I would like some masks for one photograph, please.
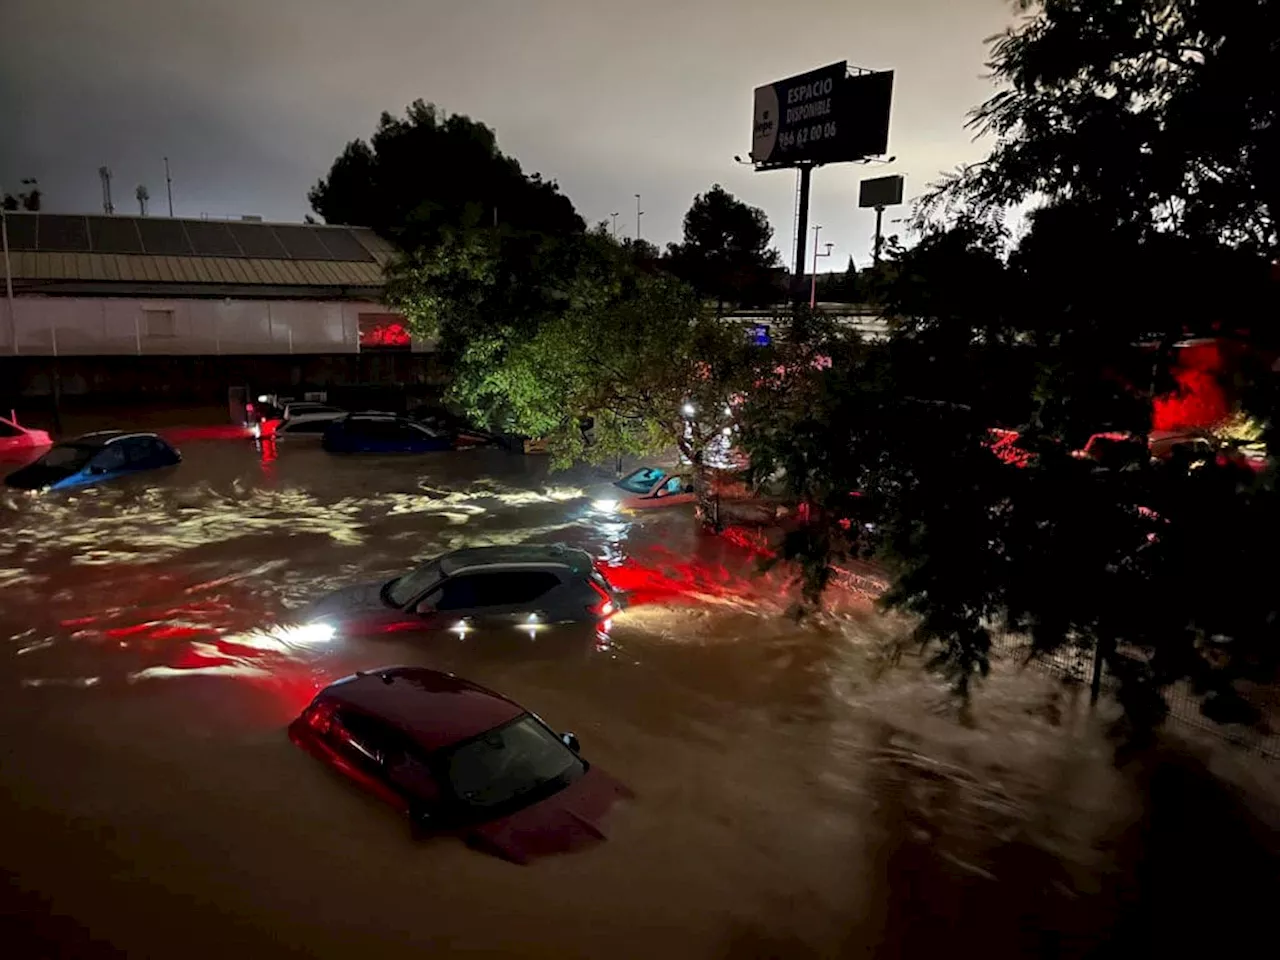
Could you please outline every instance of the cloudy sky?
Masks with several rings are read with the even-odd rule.
[[[13,191],[21,177],[38,176],[49,211],[100,210],[99,166],[113,169],[116,210],[136,212],[135,187],[148,186],[153,214],[166,211],[163,156],[171,158],[175,214],[300,220],[308,210],[305,193],[349,139],[368,135],[382,109],[397,111],[419,96],[496,128],[502,149],[560,184],[589,222],[605,220],[616,210],[620,231],[635,235],[636,192],[642,194],[642,235],[660,244],[676,239],[692,196],[716,182],[770,214],[778,248],[788,257],[793,242],[794,172],[755,173],[733,161],[750,150],[753,87],[843,59],[860,66],[898,71],[889,148],[898,160],[891,167],[827,166],[815,172],[811,222],[822,224],[821,241],[836,244],[829,266],[868,258],[874,214],[855,210],[858,180],[891,172],[906,174],[909,194],[985,150],[964,127],[965,111],[989,95],[984,40],[1013,20],[1007,0],[364,0],[4,0],[0,29],[0,187]]]

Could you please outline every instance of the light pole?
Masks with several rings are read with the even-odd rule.
[[[643,212],[641,209],[641,193],[636,193],[635,195],[637,211],[637,218],[636,237],[637,243],[641,238],[641,217],[643,216]]]
[[[617,240],[617,219],[619,215],[619,212],[614,212],[610,215],[612,219],[612,234],[614,239]]]
[[[3,250],[7,304],[12,353],[16,355],[18,351],[18,347],[16,335],[16,319],[14,309],[14,299],[9,247],[7,231],[7,213],[2,202],[0,204],[0,237],[3,243]]]
[[[816,310],[816,284],[817,262],[820,257],[827,257],[831,256],[831,251],[834,244],[828,243],[825,245],[826,249],[824,253],[818,253],[818,236],[821,229],[821,225],[813,226],[814,236],[813,266],[811,280],[810,311]]]

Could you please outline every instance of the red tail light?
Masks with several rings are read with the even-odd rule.
[[[588,612],[598,617],[607,617],[616,611],[611,595],[592,579],[587,582],[600,599],[598,603],[587,606]]]
[[[310,727],[322,735],[328,734],[331,723],[331,718],[329,709],[319,706],[312,706],[307,713],[307,722]]]

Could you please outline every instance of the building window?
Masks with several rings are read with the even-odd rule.
[[[359,325],[359,340],[361,349],[409,349],[411,345],[411,336],[405,324],[405,318],[397,314],[387,313],[360,313],[358,317]]]
[[[172,338],[176,336],[175,315],[173,310],[164,310],[148,309],[143,311],[143,334],[149,338]]]

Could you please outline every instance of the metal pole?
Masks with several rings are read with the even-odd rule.
[[[617,219],[620,213],[616,212],[611,213],[612,221],[612,234],[614,239],[617,240]]]
[[[874,263],[877,267],[881,261],[882,237],[882,223],[885,207],[882,205],[876,207],[876,228],[874,244]]]
[[[816,277],[818,253],[819,246],[818,239],[819,233],[822,228],[820,224],[813,227],[814,237],[813,265],[811,280],[810,311],[816,310]]]
[[[810,196],[810,181],[812,169],[811,163],[800,166],[800,191],[796,238],[796,253],[792,297],[798,304],[800,301],[805,264],[806,244],[808,225],[808,212]]]
[[[0,204],[0,234],[3,240],[3,252],[5,268],[5,274],[6,292],[12,353],[16,355],[18,351],[18,346],[16,334],[16,320],[8,238],[7,233],[7,214]]]
[[[641,209],[641,194],[637,193],[635,197],[637,201],[637,216],[636,239],[638,243],[641,238],[641,219],[643,212]]]
[[[167,156],[164,159],[166,179],[166,183],[168,198],[168,209],[170,218],[174,216],[173,207],[173,203],[169,162]]]

